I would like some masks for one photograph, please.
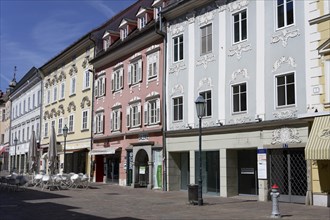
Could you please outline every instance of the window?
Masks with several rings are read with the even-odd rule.
[[[243,84],[235,85],[232,86],[233,104],[233,112],[235,113],[239,112],[243,112],[247,110],[247,97],[246,92],[247,94],[246,87],[246,83]]]
[[[5,109],[2,109],[2,122],[6,121],[5,120],[5,111],[6,113]]]
[[[38,121],[36,128],[36,136],[38,139],[39,135],[39,127],[40,125]]]
[[[121,128],[121,113],[120,109],[117,109],[112,111],[110,116],[111,120],[110,118],[111,131],[119,131]]]
[[[49,89],[47,92],[47,104],[50,104],[50,99],[51,93]]]
[[[291,105],[295,104],[295,82],[294,75],[293,73],[289,73],[291,74],[281,75],[276,77],[276,82],[277,102],[277,107]]]
[[[242,11],[237,13],[233,15],[234,23],[234,43],[236,43],[247,39],[247,11],[245,10]]]
[[[26,100],[24,100],[23,103],[23,113],[27,112],[26,111]]]
[[[183,97],[175,97],[177,98],[173,98],[173,111],[174,115],[173,117],[174,121],[179,121],[183,120]]]
[[[201,92],[200,94],[205,100],[205,116],[211,116],[212,114],[212,106],[211,91],[204,91],[206,92]]]
[[[104,48],[102,49],[107,50],[108,47],[109,49],[110,43],[110,38],[108,37],[104,39],[103,42],[103,46]]]
[[[288,26],[294,23],[294,9],[293,0],[277,0],[277,28],[280,28]]]
[[[139,104],[134,104],[127,107],[126,115],[127,121],[127,127],[137,127],[141,125],[141,103],[137,103]]]
[[[173,38],[173,43],[174,47],[173,52],[174,50],[174,62],[176,62],[182,60],[183,60],[183,35],[180,35],[180,36]]]
[[[44,128],[44,136],[47,137],[48,137],[48,124],[46,121]]]
[[[82,112],[82,130],[84,130],[88,129],[88,110],[86,110]]]
[[[118,70],[117,70],[112,73],[112,91],[117,91],[123,88],[123,68],[122,68]]]
[[[41,90],[38,90],[38,94],[37,92],[38,95],[37,100],[38,98],[38,103],[37,103],[39,107],[41,103]]]
[[[24,143],[25,139],[25,129],[23,127],[22,132],[22,140]]]
[[[58,134],[62,134],[63,130],[63,118],[59,118],[58,121]]]
[[[27,129],[27,139],[30,140],[30,128],[28,124]]]
[[[158,70],[159,66],[158,68],[159,53],[158,52],[148,55],[147,60],[147,67],[148,79],[151,79],[157,77],[158,73]]]
[[[64,99],[65,95],[65,84],[66,83],[62,82],[60,88],[60,99]]]
[[[74,77],[71,78],[70,91],[70,95],[71,95],[75,94],[76,88],[76,78]]]
[[[90,73],[87,69],[84,73],[83,85],[83,89],[87,89],[90,88]]]
[[[210,24],[201,28],[201,54],[205,54],[211,52],[212,52],[212,24]]]
[[[142,79],[142,60],[140,60],[136,62],[130,64],[128,70],[128,76],[129,80],[128,84],[130,85],[135,84],[141,81]]]
[[[143,16],[139,17],[138,21],[139,19],[139,27],[141,30],[144,26],[145,28],[146,23],[146,19],[144,14]]]
[[[19,115],[23,114],[22,113],[21,103],[21,101],[19,104]]]
[[[121,39],[123,40],[128,36],[128,32],[127,27],[123,27],[125,28],[121,29]]]
[[[98,113],[97,115],[96,113],[95,123],[96,127],[95,132],[98,133],[103,133],[104,121],[104,114],[102,113]]]
[[[35,98],[35,94],[33,94],[32,99],[32,109],[36,108],[35,107],[35,100],[36,102]]]
[[[95,83],[95,96],[97,97],[104,96],[105,94],[106,83],[106,79],[103,75],[103,77],[98,78]]]
[[[53,89],[53,102],[56,102],[57,100],[57,86],[54,86]]]
[[[145,103],[144,106],[144,123],[145,125],[149,125],[156,124],[160,122],[160,99],[154,99],[156,100],[151,100]]]
[[[70,115],[69,118],[69,123],[68,132],[73,132],[74,130],[74,115]]]

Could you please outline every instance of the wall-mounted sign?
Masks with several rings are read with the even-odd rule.
[[[265,149],[258,149],[257,160],[258,175],[258,179],[267,179],[267,150]]]
[[[145,174],[146,167],[144,166],[140,166],[139,169],[139,174]]]

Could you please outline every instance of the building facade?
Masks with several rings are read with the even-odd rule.
[[[47,151],[49,144],[51,127],[54,127],[56,135],[59,166],[57,167],[58,172],[70,172],[90,174],[90,157],[89,153],[91,148],[92,127],[90,118],[92,113],[92,88],[93,79],[91,71],[93,70],[88,61],[94,57],[94,45],[88,33],[84,36],[68,47],[62,52],[46,63],[39,69],[44,73],[43,86],[43,100],[41,138],[41,146],[42,150],[40,170],[47,171]],[[64,143],[63,127],[68,127],[66,142]]]
[[[280,1],[251,1],[247,0],[229,1],[209,1],[173,1],[161,13],[166,20],[167,34],[167,70],[166,74],[167,114],[166,142],[167,154],[168,190],[187,189],[187,184],[197,183],[199,163],[198,159],[198,121],[194,102],[198,95],[202,95],[206,101],[206,111],[202,121],[202,165],[203,193],[215,193],[223,197],[247,194],[256,196],[261,201],[267,201],[270,187],[275,183],[280,186],[281,200],[292,202],[304,202],[307,190],[306,164],[304,152],[308,134],[308,123],[298,119],[298,114],[306,113],[306,76],[305,53],[296,53],[296,47],[305,52],[305,39],[304,34],[306,23],[305,13],[297,13],[305,10],[305,2],[288,0]]]
[[[1,120],[0,127],[0,171],[8,171],[9,159],[8,150],[9,152],[9,139],[10,119],[10,108],[9,106],[10,102],[8,102],[10,89],[5,92],[7,93],[5,93],[0,90],[0,122]]]
[[[95,69],[94,132],[94,143],[92,153],[95,166],[95,181],[115,182],[124,185],[135,187],[146,187],[155,189],[162,188],[163,160],[162,121],[161,117],[163,78],[163,37],[155,32],[155,14],[161,1],[155,2],[148,0],[137,1],[137,2],[115,17],[99,32],[101,49],[92,62]]]
[[[32,67],[17,84],[14,90],[10,93],[9,98],[11,105],[10,137],[9,156],[10,171],[14,171],[20,173],[28,173],[28,157],[29,141],[31,137],[32,131],[35,131],[37,140],[40,140],[41,100],[41,88],[42,76],[36,67]]]

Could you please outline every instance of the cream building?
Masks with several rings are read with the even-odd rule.
[[[92,72],[92,68],[89,64],[89,60],[92,59],[94,54],[93,43],[90,39],[88,33],[45,64],[39,69],[44,73],[43,86],[42,134],[41,145],[43,152],[41,156],[41,170],[47,171],[47,154],[52,126],[54,126],[56,135],[59,165],[58,172],[64,172],[64,165],[67,173],[72,172],[90,174],[90,156],[92,127],[90,118],[92,114],[92,92],[93,85]],[[66,139],[66,145],[64,140],[63,129],[66,125],[68,129],[68,133]],[[64,150],[66,154],[64,163]]]

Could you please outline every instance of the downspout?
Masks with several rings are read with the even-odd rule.
[[[94,125],[93,127],[94,121],[94,90],[95,86],[94,73],[95,72],[94,67],[93,68],[91,71],[93,76],[92,79],[92,86],[91,105],[91,121],[90,128],[91,132],[90,153],[92,152],[94,139],[93,138],[94,136],[93,134],[94,130],[93,132]],[[95,167],[93,162],[92,155],[90,155],[90,173],[89,178],[90,176],[91,178],[92,174],[94,179],[94,167]],[[96,44],[95,40],[92,39],[92,33],[89,34],[89,39],[93,42],[93,46],[94,50],[93,51],[94,53],[93,58],[95,58],[96,52]],[[91,179],[90,181],[92,181]]]
[[[160,11],[159,14],[159,28],[158,30],[157,22],[155,22],[155,32],[163,37],[163,71],[162,92],[162,101],[163,105],[162,112],[163,126],[162,133],[163,133],[162,137],[163,145],[163,191],[167,191],[167,160],[166,139],[166,132],[167,128],[166,113],[167,115],[166,108],[166,80],[166,62],[167,42],[166,34],[167,33],[162,30],[162,15]]]

